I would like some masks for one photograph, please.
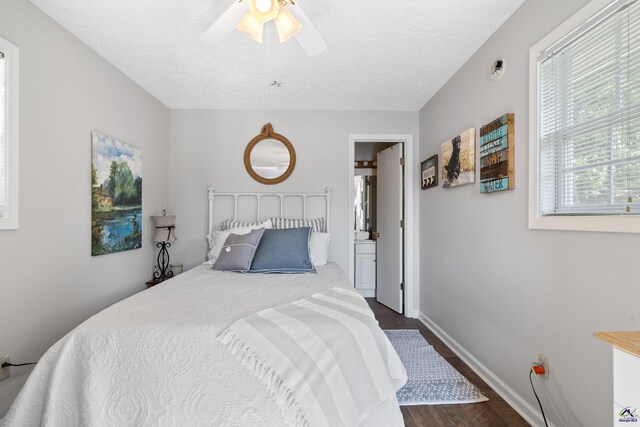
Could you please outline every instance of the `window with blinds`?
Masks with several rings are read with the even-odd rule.
[[[0,231],[18,229],[18,126],[19,54],[19,48],[0,36]]]
[[[5,58],[4,54],[0,51],[0,217],[5,217],[7,198],[7,158],[6,129],[6,104],[6,73]]]
[[[537,166],[538,216],[572,215],[576,216],[640,214],[640,1],[614,1],[575,30],[541,52],[538,57]]]

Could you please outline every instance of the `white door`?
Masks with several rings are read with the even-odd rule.
[[[401,164],[402,154],[402,144],[397,144],[377,154],[377,273],[377,301],[383,304],[399,313],[403,312],[403,293],[402,289],[403,273],[403,231],[401,225],[403,206],[403,168]]]

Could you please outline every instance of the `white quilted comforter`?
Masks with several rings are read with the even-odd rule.
[[[40,360],[0,426],[218,426],[285,426],[282,414],[262,383],[248,372],[215,338],[236,321],[258,311],[290,302],[336,286],[351,287],[343,273],[334,263],[318,269],[318,274],[300,275],[247,275],[214,271],[200,266],[169,281],[119,302],[87,320],[55,344]],[[404,425],[397,401],[393,399],[379,406],[360,426],[387,426]]]

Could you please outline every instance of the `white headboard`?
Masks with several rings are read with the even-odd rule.
[[[324,193],[276,193],[272,192],[266,193],[251,193],[245,192],[235,193],[225,192],[227,193],[216,192],[212,185],[208,189],[208,231],[209,235],[213,231],[214,223],[214,202],[217,197],[233,197],[233,213],[234,219],[237,219],[238,209],[238,200],[243,197],[256,199],[255,219],[260,221],[261,200],[264,198],[279,198],[279,216],[285,216],[284,208],[285,208],[284,202],[286,198],[300,198],[302,201],[302,210],[301,215],[302,219],[307,219],[307,200],[310,198],[324,198],[325,202],[325,211],[326,231],[330,233],[331,227],[331,196],[332,188],[326,187]],[[301,217],[299,213],[292,217]]]

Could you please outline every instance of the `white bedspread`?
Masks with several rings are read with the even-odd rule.
[[[246,275],[213,271],[202,266],[111,306],[83,323],[55,344],[41,359],[0,425],[7,426],[180,426],[192,425],[213,426],[285,426],[281,412],[264,386],[244,368],[215,338],[236,321],[258,311],[291,302],[335,286],[351,287],[337,265],[330,264],[319,268],[319,274],[299,275]],[[388,402],[375,410],[361,426],[385,426],[402,425],[402,417],[396,402]]]

